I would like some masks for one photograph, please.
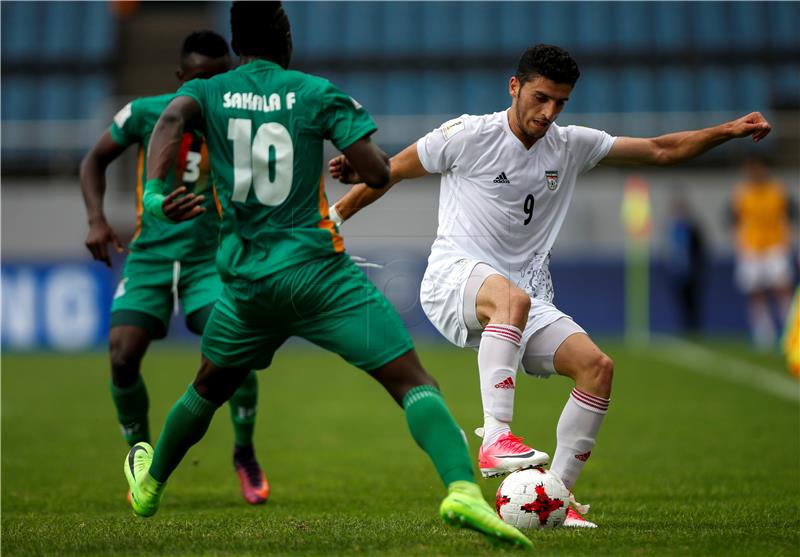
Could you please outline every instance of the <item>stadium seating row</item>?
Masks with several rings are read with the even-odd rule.
[[[571,113],[729,111],[748,110],[755,106],[768,107],[793,92],[795,99],[800,98],[800,74],[795,66],[787,65],[774,74],[756,65],[750,65],[736,70],[709,66],[691,69],[676,66],[652,70],[640,68],[607,69],[590,67],[583,70],[582,78],[568,102]],[[319,72],[350,94],[376,114],[430,114],[445,115],[453,112],[482,113],[500,109],[508,104],[507,80],[513,73],[513,63],[503,70],[478,70],[451,72],[436,70],[414,71],[400,70],[383,73],[365,72]]]
[[[689,70],[678,66],[655,70],[624,68],[617,70],[587,68],[571,99],[569,108],[571,112],[742,111],[754,106],[769,107],[774,99],[800,92],[800,74],[795,66],[786,65],[775,75],[754,64],[735,71],[712,67]],[[479,70],[445,73],[436,70],[375,72],[324,72],[325,76],[356,98],[374,114],[425,114],[446,115],[454,112],[481,113],[500,109],[508,102],[506,82],[513,71],[513,65],[503,70]],[[97,116],[103,100],[110,97],[113,89],[111,77],[102,73],[73,76],[62,75],[48,76],[12,75],[4,78],[2,92],[2,120],[47,120],[88,119]]]
[[[107,107],[105,103],[110,99],[113,90],[111,77],[102,73],[76,76],[59,75],[53,76],[9,76],[3,80],[2,95],[2,120],[78,120],[102,117]]]
[[[739,50],[799,46],[800,38],[795,30],[800,17],[800,7],[794,2],[485,2],[323,2],[291,2],[286,5],[296,37],[295,47],[298,57],[336,54],[357,55],[368,51],[374,54],[455,54],[486,51],[515,53],[533,42],[558,43],[574,49],[599,49],[619,51],[622,55],[646,49],[675,51],[732,49]],[[227,12],[220,17],[227,24]],[[226,12],[226,6],[220,6],[220,12]]]
[[[3,62],[57,62],[62,61],[101,62],[106,60],[114,53],[116,28],[107,2],[2,2],[2,50]]]

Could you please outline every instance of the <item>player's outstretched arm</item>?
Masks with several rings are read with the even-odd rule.
[[[204,195],[186,194],[186,188],[181,186],[165,197],[164,192],[166,188],[165,180],[169,169],[174,165],[178,155],[184,130],[188,124],[192,123],[200,116],[200,108],[193,98],[186,96],[177,96],[170,103],[161,115],[152,133],[147,156],[147,180],[142,201],[144,209],[162,220],[173,222],[185,221],[197,217],[206,210],[200,205],[205,200]]]
[[[758,142],[770,133],[772,127],[760,113],[754,112],[738,119],[709,128],[668,134],[653,138],[641,138],[619,137],[605,158],[599,162],[605,165],[671,165],[692,159],[713,148],[732,139],[751,136],[754,142]]]
[[[389,160],[390,170],[388,183],[379,188],[370,187],[365,184],[359,175],[354,169],[347,154],[332,159],[329,164],[329,169],[333,178],[337,179],[344,183],[356,184],[332,207],[333,219],[339,224],[353,215],[361,209],[374,202],[381,197],[395,184],[405,179],[410,179],[424,176],[428,174],[421,163],[417,151],[416,144],[412,144]]]
[[[109,131],[105,132],[83,159],[80,166],[80,183],[89,224],[89,230],[86,237],[85,244],[95,260],[100,261],[111,267],[111,260],[108,249],[108,243],[112,244],[118,253],[122,252],[124,248],[113,229],[108,223],[103,208],[103,200],[106,189],[106,180],[105,173],[108,166],[125,151],[128,145],[120,145],[114,141]]]

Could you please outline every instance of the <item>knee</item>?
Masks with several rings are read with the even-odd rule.
[[[221,368],[217,367],[204,357],[201,359],[201,366],[193,383],[194,390],[202,397],[212,402],[220,405],[228,401],[247,379],[251,371],[247,369],[231,368]]]
[[[138,375],[140,363],[143,356],[143,351],[134,343],[130,342],[122,335],[118,335],[112,333],[109,338],[109,350],[112,372],[116,384],[118,384],[118,379],[125,383],[134,381]]]
[[[592,394],[606,398],[610,396],[612,385],[614,366],[613,360],[602,352],[599,352],[591,358],[586,367],[584,373],[587,385],[591,386],[593,391]]]
[[[509,301],[508,314],[510,323],[523,330],[527,324],[531,301],[530,297],[527,292],[517,288],[511,288],[509,292]]]

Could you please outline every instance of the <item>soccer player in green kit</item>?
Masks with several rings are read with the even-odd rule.
[[[242,60],[239,69],[205,80],[195,80],[184,85],[162,115],[154,131],[149,152],[144,208],[163,219],[179,221],[202,216],[204,196],[174,192],[165,196],[163,179],[178,153],[184,128],[199,128],[207,138],[222,216],[217,262],[225,285],[202,336],[202,363],[194,382],[171,410],[155,449],[143,442],[132,447],[123,465],[132,493],[132,507],[138,516],[152,516],[158,509],[167,480],[191,446],[202,438],[217,408],[227,400],[251,370],[268,367],[275,351],[290,336],[300,336],[338,354],[376,379],[403,408],[412,437],[429,456],[448,491],[439,511],[448,524],[475,529],[493,539],[528,547],[532,544],[521,532],[503,522],[483,498],[475,479],[463,434],[452,417],[432,377],[422,367],[396,311],[346,255],[341,237],[331,220],[321,178],[323,140],[330,139],[371,187],[384,187],[389,177],[387,158],[368,138],[377,127],[361,106],[324,79],[287,69],[291,55],[290,23],[279,2],[234,2],[231,11],[232,47]]]
[[[112,373],[111,392],[125,440],[132,446],[141,441],[149,442],[148,395],[140,372],[141,362],[151,341],[166,336],[171,314],[181,299],[188,328],[201,335],[222,286],[214,260],[219,229],[219,215],[213,210],[190,222],[175,225],[161,221],[141,209],[142,185],[146,178],[145,155],[153,128],[174,94],[137,99],[125,106],[115,117],[112,124],[86,156],[81,166],[81,184],[90,224],[86,245],[95,259],[112,266],[108,248],[109,242],[121,253],[122,246],[103,213],[103,197],[106,187],[105,173],[107,166],[133,144],[139,146],[137,176],[138,209],[137,227],[112,306],[109,346]],[[235,438],[234,464],[245,500],[253,505],[265,502],[269,493],[269,484],[256,459],[252,442],[257,400],[257,379],[253,371],[229,401]],[[231,68],[228,45],[223,37],[210,31],[198,31],[189,35],[183,43],[177,76],[180,83],[225,72]],[[200,134],[187,133],[182,136],[179,156],[167,175],[167,182],[198,192],[210,191],[211,185],[207,150]],[[208,208],[213,209],[213,199],[209,197]]]

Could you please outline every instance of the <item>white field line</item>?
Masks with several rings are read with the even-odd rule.
[[[649,354],[674,363],[689,371],[721,379],[730,382],[754,388],[778,398],[800,404],[800,382],[788,376],[779,375],[765,367],[705,348],[697,344],[678,338],[658,335],[653,338],[659,342]]]

